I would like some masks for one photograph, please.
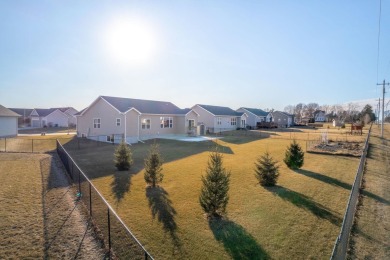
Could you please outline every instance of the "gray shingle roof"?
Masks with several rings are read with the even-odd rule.
[[[189,112],[185,109],[181,109],[175,105],[170,102],[160,101],[145,100],[126,98],[115,97],[105,96],[100,96],[105,100],[113,106],[122,113],[128,111],[129,109],[134,108],[140,112],[146,114],[161,114],[184,115]]]
[[[9,109],[1,105],[0,106],[0,116],[7,117],[19,117],[20,115]]]
[[[18,114],[22,116],[29,117],[27,116],[31,116],[30,115],[33,110],[34,109],[20,108],[7,108]]]
[[[242,113],[235,111],[232,109],[228,107],[216,106],[208,105],[204,105],[198,104],[198,105],[211,113],[217,116],[241,116],[245,113]]]
[[[264,117],[268,115],[268,112],[261,110],[262,109],[250,108],[242,107],[242,109],[244,109],[256,115],[257,116],[264,116]]]
[[[52,108],[48,109],[35,109],[35,110],[38,114],[40,117],[44,117],[47,116],[56,110],[58,109],[55,108]]]

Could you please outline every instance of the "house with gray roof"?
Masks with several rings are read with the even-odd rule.
[[[246,122],[248,115],[243,112],[238,112],[228,107],[197,104],[192,107],[192,110],[199,114],[198,123],[205,126],[207,132],[213,133],[225,131],[235,130],[239,128],[246,128]]]
[[[33,110],[34,109],[24,108],[7,108],[9,109],[16,113],[20,115],[20,116],[18,119],[18,125],[19,127],[30,126],[30,120],[31,122],[30,115]]]
[[[68,116],[59,109],[57,108],[53,108],[45,109],[37,108],[32,111],[30,115],[31,121],[31,126],[39,128],[44,127],[68,127],[69,125],[69,121]]]
[[[237,108],[237,112],[244,113],[248,116],[246,121],[247,127],[251,128],[252,129],[256,129],[257,123],[261,122],[265,122],[268,114],[269,113],[260,109],[252,108],[242,107],[238,109]]]
[[[18,133],[18,119],[20,115],[5,107],[1,105],[0,106],[0,137],[12,137],[17,135]]]
[[[278,126],[280,128],[285,128],[290,127],[294,125],[294,115],[279,111],[273,111],[269,113],[266,118],[266,122],[272,122]]]
[[[92,102],[90,106],[76,114],[77,122],[77,133],[78,137],[85,137],[100,141],[115,142],[119,142],[123,139],[130,143],[135,143],[139,141],[166,136],[179,135],[196,134],[195,129],[198,123],[198,114],[190,109],[181,109],[170,102],[146,100],[128,98],[105,96],[100,96]]]

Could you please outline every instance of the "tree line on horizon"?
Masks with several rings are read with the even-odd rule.
[[[284,108],[284,112],[286,112],[295,116],[297,122],[301,122],[303,118],[314,118],[315,112],[319,110],[325,112],[327,123],[335,120],[346,123],[356,123],[354,122],[368,123],[375,120],[376,118],[375,114],[371,105],[366,104],[362,110],[359,110],[358,105],[354,103],[350,103],[344,106],[338,104],[334,105],[320,105],[317,103],[312,102],[307,104],[301,103],[294,105],[288,105]]]

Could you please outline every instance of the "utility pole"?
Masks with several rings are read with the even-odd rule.
[[[390,85],[390,83],[385,83],[385,80],[383,80],[383,84],[376,84],[379,85],[383,85],[382,100],[382,109],[381,120],[382,118],[381,127],[381,137],[383,140],[383,136],[384,120],[384,111],[385,95],[385,85]]]

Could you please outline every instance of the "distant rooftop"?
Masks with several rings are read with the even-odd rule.
[[[228,107],[218,106],[207,105],[197,104],[199,106],[203,108],[213,114],[217,116],[241,116],[244,114],[239,112],[238,112]]]

